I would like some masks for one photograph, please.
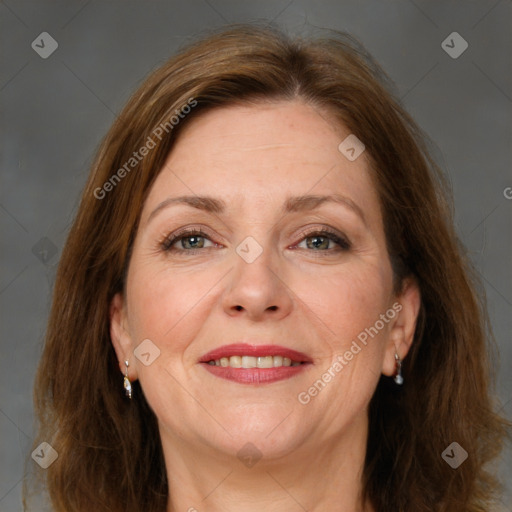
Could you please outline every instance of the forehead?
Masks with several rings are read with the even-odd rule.
[[[250,200],[266,204],[269,198],[279,201],[285,196],[305,194],[322,194],[338,192],[364,204],[365,208],[378,208],[378,200],[370,177],[369,162],[364,152],[354,161],[349,160],[339,151],[339,144],[351,134],[343,125],[334,122],[332,116],[300,101],[283,101],[274,103],[263,103],[221,107],[201,114],[183,129],[162,170],[157,178],[149,195],[145,210],[172,195],[206,195],[222,197],[246,203]]]
[[[312,163],[321,164],[327,162],[331,156],[340,156],[337,147],[344,135],[348,135],[346,128],[333,122],[330,115],[300,101],[283,101],[272,103],[262,103],[229,106],[207,111],[191,122],[180,135],[179,140],[170,156],[170,161],[200,160],[204,158],[219,158],[223,161],[245,160],[247,164],[256,154],[260,159],[285,158],[291,162]],[[195,147],[196,151],[191,154],[190,147]]]

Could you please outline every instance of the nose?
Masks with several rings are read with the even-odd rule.
[[[292,293],[280,274],[277,262],[277,255],[272,255],[270,251],[264,249],[261,255],[255,260],[249,263],[235,253],[234,258],[234,270],[228,274],[229,282],[224,292],[222,303],[224,311],[231,317],[241,316],[254,321],[261,321],[266,319],[279,320],[287,316],[291,311],[293,306]]]

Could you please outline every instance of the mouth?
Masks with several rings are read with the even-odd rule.
[[[276,345],[231,344],[218,348],[202,356],[199,362],[206,370],[217,377],[245,384],[257,384],[274,382],[292,377],[303,371],[307,367],[313,364],[312,359],[303,353]]]

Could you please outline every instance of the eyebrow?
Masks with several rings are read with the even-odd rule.
[[[321,206],[322,204],[332,202],[347,207],[359,216],[365,225],[367,225],[366,219],[363,211],[357,204],[348,197],[338,194],[331,194],[329,195],[304,195],[287,198],[282,209],[282,213],[300,212],[313,210]],[[147,224],[161,211],[173,205],[184,204],[196,209],[215,214],[223,214],[228,206],[224,200],[208,196],[180,196],[166,199],[157,206],[148,217]]]
[[[331,202],[347,207],[359,216],[365,225],[367,225],[366,219],[363,211],[354,201],[347,197],[339,194],[332,194],[328,195],[304,195],[295,197],[291,197],[286,200],[284,207],[284,212],[289,213],[287,212],[309,211],[317,208],[323,204]]]

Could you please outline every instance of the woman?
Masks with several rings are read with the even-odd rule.
[[[324,40],[290,40],[276,30],[237,25],[190,46],[151,75],[125,107],[101,146],[60,262],[45,347],[36,382],[36,403],[41,423],[39,442],[47,440],[59,456],[44,474],[55,511],[302,511],[484,511],[491,503],[496,481],[484,466],[499,453],[507,422],[493,412],[487,351],[486,316],[473,287],[471,268],[456,238],[442,176],[427,151],[423,135],[389,91],[381,69],[352,40],[337,33]]]

